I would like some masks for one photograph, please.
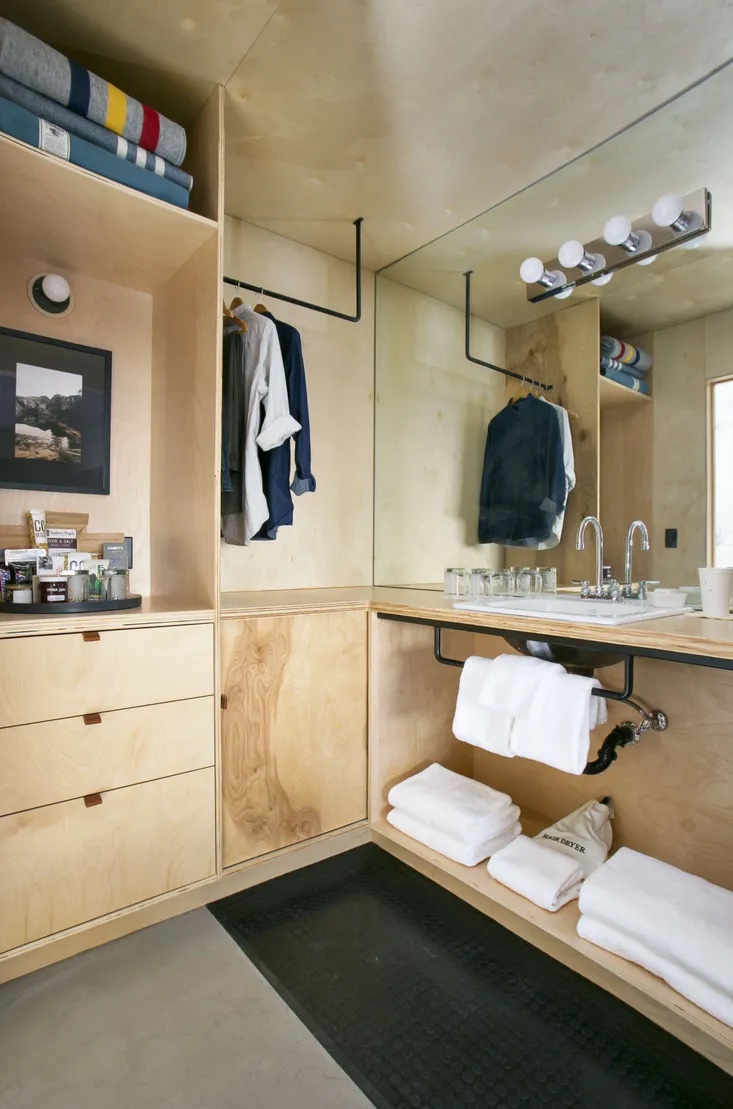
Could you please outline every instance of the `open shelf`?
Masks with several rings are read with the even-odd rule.
[[[3,181],[0,202],[4,254],[32,259],[147,293],[155,293],[203,244],[216,238],[218,228],[215,222],[99,176],[0,133],[0,174]]]
[[[728,1072],[733,1074],[733,1030],[687,1000],[661,980],[640,967],[581,939],[576,932],[579,913],[577,900],[554,913],[545,911],[491,878],[484,863],[472,868],[455,863],[398,831],[384,819],[373,824],[373,840],[379,846],[545,952],[623,1000]],[[524,812],[521,820],[526,835],[534,835],[550,821]]]
[[[648,395],[643,394],[604,376],[599,374],[600,405],[601,409],[628,407],[634,407],[650,403],[652,398]]]

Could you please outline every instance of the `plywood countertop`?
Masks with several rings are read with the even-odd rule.
[[[496,613],[487,614],[453,609],[451,600],[438,591],[405,587],[355,587],[351,588],[229,593],[222,596],[221,611],[223,617],[257,617],[336,610],[343,608],[362,608],[382,614],[479,630],[483,627],[532,635],[599,643],[645,651],[662,651],[733,662],[733,620],[713,620],[694,614],[661,618],[616,627],[579,624],[538,618],[519,617]]]

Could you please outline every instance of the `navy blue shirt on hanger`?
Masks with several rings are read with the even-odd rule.
[[[283,358],[290,414],[301,426],[301,430],[294,434],[295,475],[291,484],[291,451],[290,440],[269,451],[259,451],[259,459],[262,472],[263,486],[269,510],[269,518],[253,539],[276,540],[278,527],[293,524],[293,504],[291,492],[297,496],[316,490],[316,480],[311,470],[311,442],[305,369],[300,332],[291,325],[278,320],[269,312],[262,313],[275,324]]]
[[[479,509],[478,539],[480,543],[496,543],[508,545],[527,540],[542,541],[550,536],[555,519],[565,508],[567,493],[562,437],[558,417],[554,408],[530,394],[502,409],[489,423],[484,460]]]

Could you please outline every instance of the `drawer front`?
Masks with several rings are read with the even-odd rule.
[[[210,768],[101,794],[101,803],[88,808],[83,800],[74,800],[5,817],[0,822],[0,953],[213,875],[215,870],[214,770]]]
[[[122,710],[0,729],[0,816],[214,765],[214,697],[207,697]]]
[[[24,724],[213,694],[213,624],[194,625],[40,636],[0,641],[0,727]]]

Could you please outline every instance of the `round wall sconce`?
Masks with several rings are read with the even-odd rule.
[[[619,215],[613,217],[607,221],[604,227],[604,239],[610,245],[619,246],[627,255],[643,254],[652,247],[652,236],[647,230],[634,231],[630,220],[625,216]]]
[[[45,315],[54,316],[66,315],[72,310],[74,302],[73,295],[69,283],[63,276],[56,274],[38,274],[30,279],[28,286],[28,296],[34,308]]]

